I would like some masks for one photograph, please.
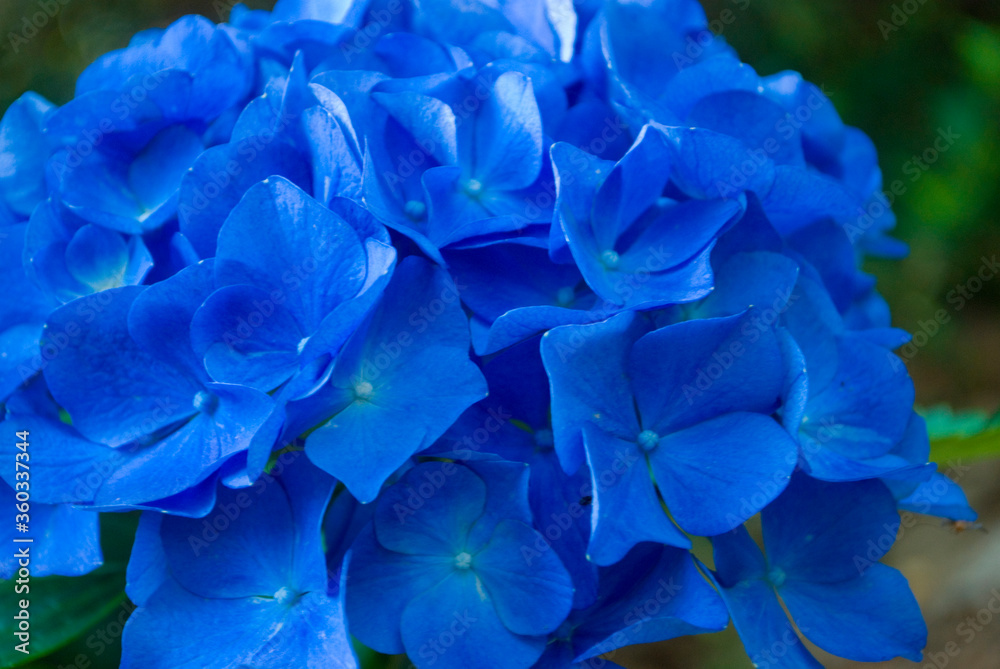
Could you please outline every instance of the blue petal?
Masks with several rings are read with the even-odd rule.
[[[478,551],[492,536],[498,524],[506,520],[517,521],[530,526],[532,519],[532,511],[529,503],[530,467],[522,462],[506,462],[486,453],[480,458],[473,458],[463,463],[487,483],[487,497],[484,512],[471,529],[468,536],[467,545],[470,551]]]
[[[456,555],[463,551],[470,527],[483,514],[487,495],[485,483],[466,467],[449,462],[428,462],[412,468],[380,497],[374,519],[374,526],[379,543],[384,547],[395,552],[416,555]]]
[[[106,479],[94,498],[94,504],[115,506],[130,505],[159,500],[175,495],[204,482],[230,457],[254,447],[256,441],[263,441],[268,450],[277,436],[279,425],[270,420],[275,408],[274,400],[264,393],[243,386],[209,383],[204,386],[210,407],[217,402],[218,407],[200,413],[156,444],[143,448],[141,442],[123,448],[124,458]],[[164,475],[164,463],[170,463],[169,475]]]
[[[838,344],[838,365],[836,375],[825,388],[818,388],[810,382],[810,398],[806,408],[806,418],[801,430],[804,454],[808,462],[813,453],[829,448],[844,457],[861,459],[882,456],[902,439],[910,419],[914,398],[913,384],[893,354],[880,347],[855,338],[841,338]]]
[[[800,629],[813,643],[827,651],[848,659],[864,662],[881,662],[900,656],[919,663],[927,640],[927,628],[916,600],[910,590],[907,581],[896,569],[876,563],[853,578],[833,583],[816,583],[804,581],[789,582],[781,591],[782,597]]]
[[[590,217],[596,192],[615,164],[611,161],[601,160],[589,153],[564,142],[559,142],[552,145],[549,151],[555,177],[556,189],[556,211],[552,227],[550,244],[552,259],[558,262],[569,261],[562,259],[570,253],[566,236],[567,226],[577,229],[583,229]]]
[[[628,370],[643,428],[662,435],[731,411],[751,411],[771,413],[777,405],[783,387],[782,356],[773,330],[764,324],[756,309],[736,316],[683,322],[646,334],[637,341],[629,356]]]
[[[320,107],[313,107],[302,113],[302,126],[308,137],[313,167],[313,194],[320,202],[327,203],[335,196],[361,198],[362,166],[359,158],[352,150],[352,141],[345,134],[338,122],[330,112]]]
[[[822,669],[822,665],[810,654],[783,610],[773,587],[763,579],[747,576],[742,579],[723,580],[732,576],[721,569],[717,581],[720,586],[719,591],[726,603],[736,629],[751,661],[756,666],[774,665],[796,669]],[[744,529],[740,528],[737,538],[718,537],[713,540],[718,563],[720,554],[725,556],[746,552],[762,557]]]
[[[548,330],[564,325],[586,324],[605,319],[617,312],[612,311],[568,309],[557,307],[538,306],[515,309],[500,316],[488,330],[482,340],[474,340],[476,352],[483,356],[491,354],[525,341]]]
[[[495,217],[485,204],[484,192],[473,194],[466,189],[461,169],[457,166],[444,166],[429,169],[423,174],[422,181],[427,197],[429,222],[427,228],[427,236],[439,248],[470,238],[496,232],[516,229],[523,224],[519,220],[508,217]]]
[[[785,235],[789,234],[821,219],[831,218],[838,221],[852,219],[858,215],[859,207],[852,197],[834,180],[803,168],[777,166],[771,191],[757,191],[762,197],[762,204],[769,219],[778,231]]]
[[[830,383],[837,370],[838,335],[844,330],[844,324],[828,293],[809,266],[799,262],[800,270],[798,281],[783,316],[783,325],[793,337],[805,358],[810,387],[816,390],[824,388]]]
[[[265,392],[272,391],[293,375],[299,368],[300,344],[309,338],[282,300],[276,304],[270,291],[248,285],[232,285],[213,292],[195,314],[190,324],[193,350],[204,362],[204,367],[215,381],[247,385]]]
[[[346,556],[345,605],[352,632],[366,645],[382,653],[397,654],[405,651],[400,626],[405,608],[417,596],[428,591],[454,572],[454,556],[406,555],[387,550],[378,543],[373,528],[370,526],[360,533]]]
[[[357,665],[349,646],[338,606],[322,593],[309,593],[292,606],[261,598],[223,599],[206,599],[195,596],[173,582],[169,582],[129,618],[123,637],[122,667],[130,669],[148,668],[159,669],[223,669],[236,666],[249,666],[272,669],[291,666],[308,667],[335,667],[339,669],[356,669]],[[165,649],[162,644],[163,634],[176,635],[179,641]]]
[[[322,320],[339,304],[357,294],[365,280],[366,260],[364,249],[356,231],[346,222],[311,198],[287,179],[276,177],[250,188],[219,233],[218,255],[214,266],[218,285],[249,284],[277,292],[306,332],[314,332]],[[270,222],[265,227],[260,224],[262,215]]]
[[[167,516],[157,513],[145,512],[140,517],[127,568],[126,593],[131,601],[138,606],[145,606],[148,600],[162,584],[171,578],[168,569],[166,556],[160,534],[162,520]]]
[[[35,502],[30,505],[30,530],[26,533],[17,532],[12,518],[0,536],[9,545],[14,547],[0,561],[0,578],[11,579],[16,575],[20,567],[29,566],[32,576],[62,575],[67,576],[77,576],[87,573],[100,566],[103,561],[99,539],[98,514],[94,511],[78,509],[67,504],[52,505]],[[16,509],[15,489],[0,481],[0,500],[7,508]],[[19,549],[28,549],[30,556],[29,565],[24,565],[16,555]],[[13,543],[19,539],[31,539],[34,543]]]
[[[71,415],[77,428],[89,439],[114,446],[123,444],[193,415],[196,411],[192,403],[201,388],[198,381],[140,348],[129,335],[127,324],[128,310],[143,289],[129,286],[102,293],[101,303],[71,303],[53,313],[46,325],[45,339],[55,341],[60,334],[67,344],[46,366],[45,376],[52,393]]]
[[[435,98],[410,91],[395,93],[373,93],[372,98],[388,111],[392,118],[402,125],[421,146],[425,153],[433,157],[440,165],[452,165],[458,162],[458,154],[456,132],[456,117],[447,104]]]
[[[623,439],[632,440],[641,432],[626,378],[630,343],[644,333],[646,326],[631,313],[623,313],[605,321],[593,324],[564,326],[548,331],[541,339],[541,353],[550,381],[552,396],[552,421],[557,452],[565,470],[573,473],[584,461],[582,434],[583,427],[593,422],[607,432]]]
[[[75,280],[92,288],[95,292],[124,285],[124,280],[128,259],[128,249],[125,241],[120,233],[94,224],[87,224],[78,230],[66,248],[66,267]]]
[[[499,594],[489,592],[473,570],[456,570],[444,580],[409,603],[404,611],[402,621],[402,637],[407,654],[423,667],[434,665],[446,669],[464,669],[478,664],[484,656],[492,658],[497,669],[531,666],[541,655],[546,645],[546,636],[523,636],[513,633],[504,626],[494,607],[494,598]],[[444,646],[443,641],[455,638],[453,645]],[[463,631],[462,636],[456,636],[457,629]]]
[[[787,310],[799,272],[797,263],[787,257],[776,253],[764,252],[751,252],[732,255],[715,271],[715,291],[693,310],[700,317],[727,316],[737,314],[755,305],[763,310],[770,309],[777,314],[782,314]]]
[[[214,117],[244,96],[250,83],[250,71],[226,29],[200,16],[185,16],[166,29],[153,29],[137,34],[127,48],[105,54],[86,69],[77,81],[76,95],[98,90],[120,91],[131,85],[138,85],[152,77],[156,85],[152,86],[151,95],[162,91],[164,74],[183,74],[193,82],[187,95],[169,100],[187,113],[193,113],[202,118]]]
[[[574,616],[583,619],[574,629],[572,640],[577,661],[587,666],[586,660],[627,645],[661,641],[681,636],[723,630],[729,620],[723,601],[698,570],[689,552],[671,547],[651,547],[646,551],[637,549],[612,569],[603,569],[600,602],[590,610],[582,611]]]
[[[487,188],[506,190],[514,190],[528,187],[535,181],[541,169],[542,159],[542,134],[541,119],[530,79],[517,72],[505,72],[496,79],[490,96],[485,102],[476,121],[476,145],[475,166],[471,174]]]
[[[576,299],[576,288],[582,279],[574,265],[562,265],[551,262],[544,249],[509,243],[491,245],[484,248],[450,252],[446,254],[450,272],[462,289],[462,300],[479,316],[491,322],[512,310],[531,306],[552,305],[570,306]],[[499,271],[508,288],[501,292],[494,290]],[[559,300],[568,293],[569,300]]]
[[[754,158],[746,144],[735,138],[703,128],[689,128],[658,126],[668,139],[672,157],[671,181],[684,193],[692,198],[705,199],[725,197],[748,190],[763,196],[771,192],[776,172],[773,162],[767,156]]]
[[[272,477],[251,489],[231,490],[223,487],[219,490],[216,507],[203,519],[189,519],[170,516],[163,519],[160,532],[167,562],[172,575],[185,589],[198,596],[213,599],[228,599],[257,596],[273,596],[282,588],[299,585],[290,582],[296,539],[296,532],[290,503],[284,488]]]
[[[585,557],[591,531],[591,518],[584,498],[593,492],[589,469],[582,468],[571,476],[564,474],[553,451],[543,452],[530,460],[530,490],[532,510],[540,533],[545,535],[546,545],[554,550],[572,577],[574,589],[574,608],[589,607],[597,596],[597,567]]]
[[[169,127],[154,137],[144,149],[131,163],[128,173],[128,183],[146,212],[154,212],[175,198],[182,178],[187,171],[205,148],[200,137],[183,125]]]
[[[899,500],[898,505],[900,509],[913,512],[937,516],[953,520],[971,522],[977,520],[978,514],[969,505],[965,494],[960,487],[944,474],[934,472],[930,479],[920,484],[914,491],[904,498]]]
[[[332,418],[307,437],[306,450],[311,460],[340,480],[363,502],[373,500],[384,481],[413,454],[432,444],[466,408],[486,395],[485,379],[468,357],[468,322],[459,305],[457,293],[444,272],[414,257],[400,264],[372,321],[347,344],[338,361],[330,384],[336,396]],[[365,443],[366,451],[359,451],[357,443]]]
[[[181,231],[203,258],[215,256],[218,235],[227,217],[253,185],[273,175],[280,175],[303,188],[311,189],[311,176],[308,167],[298,150],[292,146],[284,136],[278,135],[268,144],[258,135],[232,144],[213,147],[201,154],[181,181],[179,193],[178,215]]]
[[[45,199],[44,165],[48,155],[46,138],[42,132],[42,127],[53,105],[40,95],[30,92],[23,95],[8,107],[0,121],[0,191],[7,206],[22,217],[28,217],[38,203]]]
[[[859,572],[859,565],[876,561],[886,552],[895,540],[899,522],[894,500],[886,487],[879,481],[864,481],[853,483],[826,483],[799,474],[792,480],[784,494],[764,510],[762,517],[765,544],[771,564],[782,569],[790,580],[833,583],[856,577]]]
[[[554,631],[569,614],[573,600],[573,582],[555,552],[546,551],[527,559],[524,552],[524,546],[537,545],[541,536],[526,524],[506,520],[499,523],[486,546],[472,558],[472,568],[479,577],[486,590],[492,595],[498,616],[507,629],[517,634],[533,635],[544,634]]]
[[[132,304],[128,317],[129,332],[138,345],[147,352],[187,370],[193,378],[208,380],[201,360],[192,349],[190,332],[193,318],[201,305],[214,289],[214,277],[212,261],[205,261],[182,270],[172,277],[151,286],[139,295]]]
[[[758,156],[766,156],[778,164],[805,165],[799,131],[786,117],[786,112],[780,106],[754,91],[729,91],[711,94],[698,101],[690,111],[687,121],[692,125],[726,134],[741,140]]]
[[[753,68],[730,55],[725,54],[689,66],[680,70],[669,82],[663,96],[679,119],[686,119],[692,107],[699,101],[714,94],[731,94],[735,91],[757,91],[761,81]]]
[[[359,3],[352,0],[280,0],[276,3],[273,13],[273,19],[277,21],[298,21],[307,20],[350,25],[360,21],[365,3]]]
[[[650,465],[665,503],[680,527],[690,533],[702,536],[712,536],[731,530],[751,517],[781,493],[797,463],[797,447],[789,435],[771,417],[750,413],[731,413],[661,437],[659,444],[649,455]]]
[[[662,507],[643,454],[635,442],[616,438],[588,425],[584,431],[588,460],[594,484],[592,520],[593,529],[588,550],[588,558],[596,564],[604,566],[618,562],[636,545],[642,542],[655,542],[689,549],[691,542],[673,524]]]
[[[3,425],[18,430],[26,430],[33,436],[32,452],[34,456],[31,480],[31,494],[34,501],[47,504],[91,502],[97,489],[124,457],[111,448],[85,440],[73,427],[67,425],[56,417],[47,417],[36,411],[15,410],[13,398],[8,407],[9,412]],[[16,453],[15,442],[10,440],[2,452],[13,460]],[[16,481],[13,467],[2,476],[12,487]]]
[[[828,481],[855,481],[882,477],[886,478],[919,481],[927,478],[935,469],[934,464],[915,464],[891,453],[871,458],[860,458],[846,456],[834,450],[825,448],[815,442],[807,442],[803,447],[804,457],[807,461],[809,474],[815,478]],[[836,432],[837,426],[827,428],[821,427],[818,433],[820,438]]]

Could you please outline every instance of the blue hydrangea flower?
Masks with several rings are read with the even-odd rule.
[[[898,520],[895,503],[887,488],[877,481],[836,484],[821,482],[798,474],[783,495],[762,512],[765,558],[744,528],[713,538],[716,568],[715,579],[731,613],[736,628],[754,664],[780,661],[790,666],[821,667],[798,638],[779,602],[779,595],[802,634],[824,650],[853,660],[875,662],[901,656],[919,662],[928,632],[904,577],[896,570],[877,562],[895,539]]]
[[[361,189],[361,155],[353,126],[343,102],[326,87],[309,83],[301,52],[283,78],[273,81],[261,96],[251,101],[241,113],[227,143],[210,148],[199,155],[179,185],[179,228],[202,258],[214,256],[220,230],[230,213],[254,184],[276,175],[287,179],[312,195],[324,205],[336,197],[358,197]]]
[[[180,178],[204,149],[214,143],[213,133],[225,140],[231,127],[213,129],[212,124],[246,95],[250,82],[246,60],[225,30],[200,17],[185,17],[167,29],[144,32],[127,48],[106,55],[86,69],[77,82],[77,98],[50,115],[45,130],[61,148],[50,161],[49,169],[56,179],[58,199],[84,220],[129,234],[139,234],[161,226],[175,215]]]
[[[363,210],[344,209],[345,218],[321,205],[285,178],[276,177],[252,186],[230,215],[218,235],[217,254],[212,264],[212,281],[215,288],[192,316],[190,334],[192,349],[214,381],[252,387],[270,393],[303,370],[307,389],[315,382],[305,367],[317,361],[320,374],[377,302],[395,264],[396,254],[383,227]],[[262,218],[270,224],[261,227]]]
[[[721,199],[674,199],[663,195],[670,174],[673,152],[668,145],[670,141],[658,128],[648,126],[643,128],[630,151],[617,164],[600,160],[568,145],[558,144],[552,147],[552,157],[557,175],[558,191],[556,223],[552,227],[553,235],[563,234],[573,259],[592,290],[610,305],[638,308],[649,308],[698,299],[711,291],[712,279],[709,257],[715,237],[729,223],[734,222],[743,209],[738,201]]]
[[[321,533],[322,518],[336,481],[310,465],[299,453],[278,471],[260,478],[252,488],[237,490],[221,488],[216,505],[206,518],[192,519],[148,513],[142,517],[128,568],[128,595],[137,606],[124,630],[122,667],[286,667],[355,669],[358,665],[348,640],[341,599],[327,595],[327,572]],[[165,646],[164,635],[175,640]]]
[[[465,410],[486,395],[486,383],[477,366],[468,358],[469,338],[467,321],[461,310],[457,290],[444,272],[417,258],[408,258],[399,265],[378,309],[349,340],[335,362],[328,383],[313,396],[288,411],[309,417],[306,425],[314,428],[305,440],[306,454],[319,466],[340,479],[359,500],[366,503],[375,499],[383,483],[413,455],[432,445]]]
[[[213,288],[211,262],[193,266],[156,286],[118,288],[62,307],[49,316],[43,340],[63,347],[44,367],[45,380],[53,396],[72,418],[73,426],[85,439],[127,452],[126,462],[103,484],[94,502],[105,507],[169,498],[203,481],[233,456],[247,450],[256,436],[269,448],[278,428],[269,419],[276,409],[273,399],[251,387],[213,382],[190,346],[190,319]],[[164,464],[169,463],[170,476],[164,476]]]
[[[552,388],[552,411],[557,453],[567,471],[575,471],[586,457],[594,481],[594,527],[587,556],[600,566],[617,562],[637,543],[651,541],[686,548],[691,544],[680,530],[707,537],[733,529],[766,505],[784,488],[797,462],[797,447],[770,415],[778,406],[782,388],[781,353],[774,330],[755,322],[753,311],[735,317],[689,321],[654,330],[641,318],[627,312],[599,324],[558,327],[543,336],[541,350]],[[660,495],[674,520],[662,511]],[[626,515],[637,522],[619,522]]]
[[[456,91],[447,91],[443,100],[421,90],[384,90],[385,84],[372,91],[372,98],[389,113],[384,130],[385,145],[370,146],[366,169],[365,202],[398,230],[411,237],[430,254],[446,246],[499,236],[516,237],[526,234],[529,227],[547,224],[546,208],[529,207],[545,162],[541,118],[530,79],[517,71],[485,73],[468,83],[458,82]],[[470,98],[475,104],[463,106]]]
[[[583,280],[575,264],[559,264],[551,261],[546,250],[519,243],[496,243],[477,248],[445,253],[450,272],[460,287],[463,304],[473,313],[470,323],[475,351],[481,355],[492,354],[529,339],[559,325],[593,322],[605,318],[619,310],[598,299]],[[502,292],[495,290],[498,272],[508,288]]]
[[[554,550],[572,577],[574,588],[574,609],[592,605],[597,595],[597,567],[585,557],[590,536],[593,489],[589,470],[584,466],[569,476],[563,471],[555,451],[551,420],[548,381],[542,362],[537,341],[528,341],[508,349],[490,360],[483,368],[489,387],[489,396],[464,413],[427,454],[467,460],[483,453],[496,454],[510,461],[529,464],[529,501],[537,531],[543,540],[525,551],[526,555]]]
[[[390,653],[406,652],[418,666],[464,667],[478,665],[485,647],[497,667],[529,667],[545,650],[548,634],[556,630],[569,613],[573,597],[572,581],[554,552],[545,552],[528,562],[521,549],[536,542],[527,501],[527,467],[522,464],[489,461],[460,463],[436,460],[415,466],[381,497],[371,527],[360,535],[349,554],[346,577],[346,609],[354,634],[371,648]]]
[[[723,601],[702,575],[689,553],[681,549],[646,544],[633,550],[614,568],[600,568],[600,587],[595,603],[588,607],[575,609],[564,624],[552,634],[551,641],[537,667],[585,669],[599,663],[606,667],[618,667],[615,663],[598,658],[604,654],[614,658],[614,651],[627,645],[665,640],[684,635],[720,631],[728,624],[728,616]]]
[[[625,645],[721,630],[730,615],[754,662],[816,666],[781,606],[813,643],[851,659],[917,658],[926,633],[902,576],[881,564],[898,510],[975,520],[962,490],[932,464],[925,424],[913,411],[914,387],[894,349],[908,342],[861,263],[868,255],[899,256],[874,147],[861,131],[844,125],[825,92],[792,71],[762,77],[713,34],[696,0],[498,0],[278,0],[272,12],[234,7],[227,25],[192,16],[142,34],[84,70],[72,100],[60,106],[26,93],[0,119],[0,399],[4,427],[30,431],[33,530],[48,543],[35,556],[36,573],[81,574],[100,564],[97,511],[144,510],[129,568],[127,593],[139,607],[125,629],[123,667],[357,667],[348,632],[377,651],[408,654],[416,666],[584,669]],[[750,537],[748,518],[763,517],[763,553]],[[713,570],[691,552],[711,537]],[[8,470],[0,492],[9,501],[20,481]]]

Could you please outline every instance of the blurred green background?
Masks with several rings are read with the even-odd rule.
[[[1000,3],[995,0],[839,0],[704,0],[708,17],[746,61],[764,75],[792,68],[825,87],[846,123],[865,129],[878,147],[886,185],[900,179],[907,189],[893,204],[899,220],[897,236],[911,246],[911,256],[900,262],[871,261],[868,266],[893,309],[894,324],[911,332],[929,332],[942,309],[947,321],[907,358],[921,406],[945,404],[996,413],[1000,399],[1000,277],[987,281],[959,307],[952,291],[975,275],[985,261],[1000,253],[1000,43]],[[977,630],[961,625],[982,611],[1000,589],[1000,464],[996,460],[963,458],[961,480],[987,531],[958,532],[930,518],[914,517],[912,527],[905,529],[889,560],[909,577],[932,631],[922,667],[966,669],[1000,668],[1000,614]],[[77,74],[101,53],[124,46],[133,33],[151,26],[164,26],[181,15],[196,12],[221,21],[228,12],[229,2],[213,0],[0,0],[0,110],[26,90],[36,90],[59,104],[70,99]],[[750,666],[732,630],[719,634],[633,648],[616,654],[614,660],[630,669],[665,667],[715,669]],[[94,608],[80,641],[31,666],[96,668],[117,667],[117,621],[125,610],[118,600]],[[958,134],[954,144],[916,177],[911,160],[933,145],[940,129]],[[828,667],[913,667],[909,661],[862,665],[816,653]],[[50,15],[34,35],[24,22],[47,7]],[[118,522],[106,533],[128,539],[127,524]],[[250,7],[268,7],[269,1],[246,2]],[[113,585],[124,577],[118,571],[108,577]],[[109,547],[118,556],[122,547]]]

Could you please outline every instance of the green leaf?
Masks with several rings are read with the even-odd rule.
[[[393,656],[385,655],[367,647],[354,637],[352,637],[352,644],[358,659],[361,669],[393,669],[396,665]]]
[[[945,462],[959,459],[967,461],[1000,457],[1000,416],[991,416],[985,412],[976,410],[953,411],[946,404],[920,410],[926,421],[931,444],[931,460],[937,462]]]

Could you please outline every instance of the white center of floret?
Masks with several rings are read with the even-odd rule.
[[[464,551],[456,555],[454,564],[456,569],[465,570],[469,569],[471,567],[472,557],[470,553]]]
[[[354,394],[357,399],[368,400],[372,397],[374,389],[372,384],[367,381],[359,381],[354,387]]]

